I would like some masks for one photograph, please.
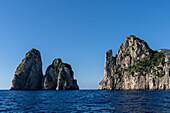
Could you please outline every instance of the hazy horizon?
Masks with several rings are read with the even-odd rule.
[[[134,35],[147,42],[151,49],[155,50],[164,49],[170,49],[169,40],[170,42],[170,12],[170,6],[169,8],[170,1],[162,1],[146,0],[140,1],[130,0],[126,1],[106,0],[108,1],[100,0],[71,0],[57,1],[53,0],[49,1],[43,0],[37,0],[35,1],[31,0],[27,1],[17,0],[13,1],[11,0],[5,1],[0,1],[0,79],[0,89],[10,89],[15,72],[17,67],[30,49],[34,48],[40,51],[43,65],[43,74],[55,58],[61,58],[63,62],[71,65],[74,72],[74,78],[77,79],[80,89],[97,89],[101,80],[104,78],[104,70],[105,52],[112,48],[113,52],[113,56],[115,56],[121,44],[124,43],[126,37],[130,35]]]

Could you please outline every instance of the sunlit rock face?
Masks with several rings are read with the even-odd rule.
[[[166,90],[170,89],[170,60],[167,55],[166,57],[161,51],[154,51],[150,48],[146,42],[140,39],[133,35],[131,35],[126,38],[125,43],[121,45],[115,57],[112,56],[112,50],[107,51],[105,55],[105,61],[104,78],[99,84],[99,90]]]
[[[79,86],[77,84],[77,80],[74,79],[73,74],[74,74],[70,65],[65,63],[63,63],[61,59],[55,59],[51,65],[47,67],[46,73],[43,79],[42,84],[42,89],[49,90],[57,90],[55,89],[62,90],[78,90],[79,88]]]
[[[41,89],[41,83],[43,75],[42,72],[42,63],[40,53],[39,51],[35,49],[31,49],[25,56],[25,57],[19,65],[16,70],[14,77],[12,81],[12,85],[11,90],[37,90]]]

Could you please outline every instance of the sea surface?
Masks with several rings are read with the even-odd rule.
[[[159,113],[166,112],[170,112],[170,91],[109,91],[101,90],[103,91],[97,90],[88,90],[66,91],[16,91],[4,90],[0,90],[0,112],[54,112],[61,113],[65,112],[67,113],[71,112],[73,113],[92,112],[101,113],[99,112],[107,113],[114,112],[118,113],[125,112],[154,112]]]

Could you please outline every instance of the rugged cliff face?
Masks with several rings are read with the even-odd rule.
[[[77,84],[77,80],[74,80],[73,75],[74,74],[70,65],[65,63],[63,63],[61,59],[55,59],[51,65],[47,67],[46,73],[43,79],[42,84],[42,88],[48,90],[57,90],[55,89],[62,90],[78,90],[79,88]]]
[[[112,56],[112,50],[107,51],[105,55],[105,61],[104,78],[99,84],[99,89],[102,90],[139,90],[137,89],[146,90],[166,90],[170,89],[170,59],[161,52],[151,50],[146,42],[132,35],[131,35],[126,38],[125,43],[121,45],[115,57]]]
[[[43,76],[42,71],[42,63],[40,53],[39,51],[35,49],[31,49],[25,56],[25,57],[17,68],[13,79],[12,81],[12,85],[11,90],[36,90],[41,89],[41,81]]]

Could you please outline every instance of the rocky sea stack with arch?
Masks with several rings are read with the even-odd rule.
[[[59,57],[58,59],[54,59],[53,63],[49,66],[48,67],[46,71],[46,73],[43,79],[42,85],[42,89],[53,90],[57,89],[60,90],[78,90],[79,88],[79,86],[77,84],[77,80],[74,80],[73,76],[74,72],[72,70],[71,66],[69,64],[63,63],[61,59]]]
[[[146,42],[133,35],[131,35],[126,38],[125,43],[121,45],[115,57],[112,56],[112,50],[107,51],[105,55],[104,79],[99,83],[99,90],[170,90],[170,60],[169,56],[170,50],[166,49],[162,49],[158,51],[155,51],[150,48]]]
[[[52,64],[47,68],[45,76],[43,76],[42,67],[42,63],[41,56],[39,51],[33,48],[25,55],[25,57],[19,65],[16,70],[14,77],[12,81],[12,85],[11,90],[57,90],[55,89],[62,90],[79,90],[79,86],[77,84],[77,80],[74,79],[74,73],[72,70],[71,65],[61,62],[63,61],[59,58],[54,60]]]

